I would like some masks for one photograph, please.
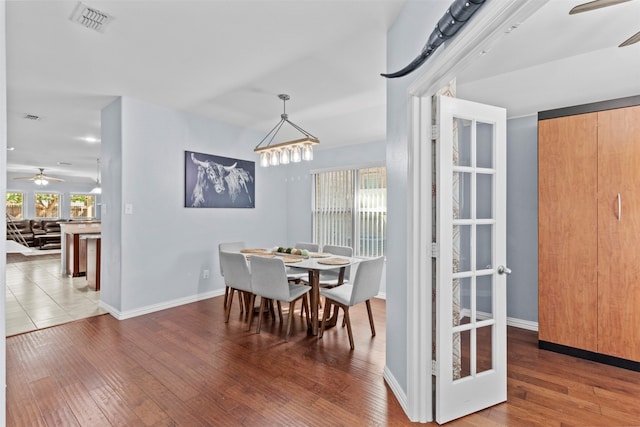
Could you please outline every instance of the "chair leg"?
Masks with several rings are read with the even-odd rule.
[[[294,300],[289,303],[289,312],[288,316],[287,325],[285,336],[285,342],[288,342],[289,340],[292,324],[294,312],[294,309],[296,300]],[[280,304],[280,302],[277,303]]]
[[[229,288],[228,286],[225,287],[224,303],[223,305],[225,309],[227,306],[228,300]]]
[[[241,293],[242,292],[238,291],[238,296],[239,296],[238,300],[240,312],[241,314],[244,313],[244,307],[243,298],[241,297]]]
[[[255,302],[255,294],[251,294],[249,298],[249,304],[246,306],[251,307],[247,309],[249,317],[248,322],[248,324],[246,330],[246,331],[250,331],[254,315],[254,311],[253,307]]]
[[[366,303],[371,330],[372,334],[372,336],[375,336],[376,334],[375,329],[372,312],[370,301],[371,300],[367,300]]]
[[[326,321],[329,314],[330,314],[331,305],[331,300],[327,299],[325,299],[324,309],[323,311],[321,324],[319,333],[318,336],[320,340],[323,336],[323,333],[326,325]]]
[[[230,311],[231,311],[233,297],[234,293],[234,289],[231,288],[229,297],[228,304],[226,304],[225,313],[225,323],[228,323],[230,315]]]
[[[344,313],[344,315],[346,322],[348,333],[350,344],[351,350],[355,349],[352,333],[351,324],[349,314],[349,307],[345,306],[343,307]]]
[[[276,303],[278,311],[279,319],[282,324],[283,322],[283,318],[281,302],[280,301],[276,301]]]
[[[262,314],[264,309],[265,299],[264,297],[261,297],[260,308],[257,326],[256,333],[259,334],[260,332],[261,326]]]

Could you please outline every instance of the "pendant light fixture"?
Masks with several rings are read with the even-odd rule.
[[[302,161],[309,161],[313,159],[313,145],[318,144],[319,140],[314,136],[289,120],[286,111],[286,101],[290,99],[290,96],[286,94],[281,94],[277,97],[283,101],[283,114],[281,114],[281,119],[272,129],[260,142],[253,151],[260,155],[259,165],[263,167],[274,166],[282,164],[295,163]],[[281,128],[285,123],[287,123],[302,134],[304,138],[279,143],[271,144]],[[262,146],[266,141],[266,145]]]
[[[96,182],[96,186],[89,192],[92,194],[101,194],[101,190],[100,173],[100,160],[98,157],[97,162],[97,172],[96,177],[97,175]]]

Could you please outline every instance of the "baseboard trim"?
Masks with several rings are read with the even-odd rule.
[[[538,330],[538,322],[535,322],[511,317],[507,317],[507,325],[510,326],[537,332]]]
[[[403,410],[404,410],[405,414],[409,414],[408,405],[407,395],[402,389],[399,383],[391,372],[385,364],[383,371],[383,377],[385,381],[398,401]]]
[[[110,305],[100,301],[98,305],[114,317],[119,320],[123,320],[163,310],[168,309],[202,300],[224,295],[224,289],[221,289],[177,299],[161,303],[126,311],[120,311]]]
[[[563,354],[575,357],[609,365],[638,372],[640,372],[640,362],[630,360],[617,357],[589,351],[566,346],[545,341],[539,340],[537,346],[541,349]]]

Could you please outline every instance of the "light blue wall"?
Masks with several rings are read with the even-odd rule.
[[[409,159],[408,130],[409,122],[407,106],[408,102],[407,91],[409,86],[422,71],[418,71],[413,74],[402,78],[387,80],[387,152],[388,222],[387,237],[388,247],[387,268],[387,315],[386,366],[403,390],[407,391],[407,282],[408,200],[408,171]],[[414,59],[421,50],[438,20],[450,5],[450,1],[408,1],[403,8],[388,34],[387,41],[387,71],[393,72],[402,68]]]
[[[537,115],[508,120],[507,127],[507,264],[512,271],[507,280],[507,315],[513,318],[536,322],[538,318],[538,231],[537,166]]]
[[[243,240],[250,246],[261,247],[270,246],[287,236],[286,198],[285,175],[282,168],[256,168],[256,209],[201,209],[184,207],[184,150],[193,151],[255,161],[253,147],[262,136],[256,133],[189,114],[128,98],[122,98],[103,112],[103,155],[108,167],[120,172],[103,178],[103,196],[107,211],[103,213],[103,234],[115,232],[114,245],[105,248],[110,270],[108,281],[103,281],[102,288],[119,287],[106,302],[124,314],[151,308],[155,305],[179,301],[224,290],[224,284],[219,274],[217,245],[221,242]],[[124,214],[125,204],[132,204],[133,214]],[[209,269],[210,277],[204,280],[202,272]]]
[[[0,165],[6,168],[7,126],[6,87],[6,62],[5,7],[6,5],[4,0],[0,0],[0,112]],[[0,327],[0,425],[6,425],[6,343],[5,322],[1,321]],[[0,315],[2,319],[6,319],[5,303],[6,283],[6,246],[0,247],[0,275],[3,285],[1,289],[0,302]],[[6,174],[0,174],[0,192],[4,193],[6,190]],[[5,235],[6,231],[6,222],[2,221],[4,230],[0,230],[0,235]],[[4,214],[6,211],[6,206],[2,205],[0,209]]]

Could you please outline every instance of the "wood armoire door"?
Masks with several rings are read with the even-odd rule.
[[[598,151],[597,112],[544,120],[538,122],[539,140],[539,237],[539,340],[597,352],[598,295],[597,220]]]
[[[598,169],[599,175],[598,212],[598,352],[626,359],[640,361],[640,275],[640,106],[598,112]]]

